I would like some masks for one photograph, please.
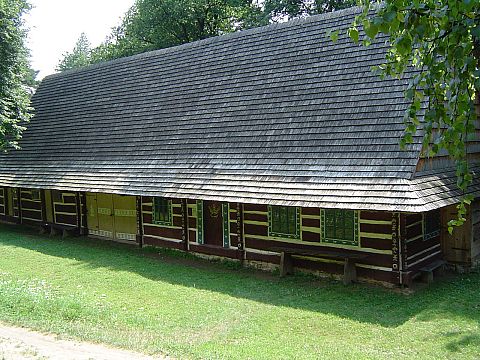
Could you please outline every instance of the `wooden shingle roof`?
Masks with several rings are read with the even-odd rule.
[[[341,35],[351,25],[356,9],[342,11],[236,33],[134,56],[50,76],[44,79],[33,99],[36,114],[21,142],[21,150],[11,152],[0,160],[0,185],[140,195],[149,195],[239,202],[400,211],[423,211],[457,201],[455,186],[443,185],[441,199],[421,193],[431,184],[442,180],[430,174],[426,181],[414,177],[421,147],[420,136],[403,152],[398,146],[404,128],[403,117],[407,104],[403,94],[408,79],[380,79],[370,68],[383,62],[386,46],[381,40],[368,47],[357,46],[343,35],[334,44],[327,35],[327,31],[341,29]]]

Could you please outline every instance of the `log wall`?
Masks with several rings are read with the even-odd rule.
[[[153,197],[142,197],[141,205],[142,209],[142,222],[143,244],[147,245],[165,247],[169,248],[184,249],[182,216],[182,200],[178,199],[171,199],[172,207],[172,225],[161,225],[153,223]]]
[[[86,224],[84,206],[84,198],[81,194],[74,192],[51,190],[51,207],[53,210],[53,224],[58,226],[68,228],[83,228]]]
[[[408,274],[409,277],[414,277],[419,273],[420,269],[428,264],[443,258],[440,238],[441,236],[442,229],[440,228],[429,234],[425,233],[425,220],[429,213],[417,213],[415,214],[402,214],[402,219],[404,222],[405,232],[405,244],[404,251],[406,262],[405,270]]]
[[[273,252],[271,248],[277,246],[301,249],[323,249],[327,250],[340,249],[345,252],[371,255],[357,263],[357,272],[359,277],[370,278],[382,281],[395,282],[396,276],[392,269],[393,264],[392,257],[392,213],[382,212],[362,211],[358,212],[359,232],[359,242],[358,246],[327,243],[322,242],[321,231],[321,210],[317,208],[300,208],[300,214],[301,228],[300,239],[286,239],[270,237],[268,231],[268,206],[260,205],[244,204],[244,218],[245,260],[250,261],[258,261],[279,264],[280,260],[280,254]],[[340,274],[343,273],[343,261],[337,260],[308,257],[294,256],[294,266],[307,269]]]
[[[223,246],[214,246],[205,244],[203,222],[203,201],[199,200],[187,200],[188,222],[188,250],[199,253],[218,256],[226,257],[234,259],[242,259],[242,255],[241,251],[242,245],[241,218],[241,204],[237,203],[222,203],[222,218],[223,240]]]
[[[370,211],[357,211],[358,243],[354,245],[325,242],[322,238],[322,210],[318,208],[299,208],[300,234],[298,238],[283,238],[269,233],[268,205],[222,203],[223,245],[205,245],[203,222],[203,202],[198,200],[171,199],[172,221],[169,225],[154,224],[152,211],[153,197],[138,197],[138,212],[137,225],[138,242],[147,245],[164,247],[232,258],[254,263],[258,262],[280,264],[280,254],[271,249],[277,247],[285,247],[294,249],[331,250],[338,249],[346,253],[358,253],[368,255],[357,263],[357,272],[359,277],[367,278],[399,284],[407,283],[424,266],[443,257],[451,263],[471,264],[473,258],[480,258],[480,202],[475,202],[469,212],[471,215],[463,228],[456,229],[453,235],[448,234],[447,223],[456,213],[455,205],[441,210],[441,229],[433,235],[425,233],[425,214],[406,214]],[[85,195],[80,193],[52,190],[47,197],[45,191],[40,191],[41,197],[33,196],[34,189],[0,189],[0,216],[6,220],[8,214],[15,214],[22,223],[37,225],[53,218],[52,225],[74,228],[86,228],[85,205]],[[342,274],[344,262],[340,260],[302,256],[294,256],[294,267],[329,273]],[[48,208],[54,210],[50,217],[47,213],[46,199],[52,202]]]
[[[7,216],[7,189],[5,188],[0,188],[0,216],[4,217]]]
[[[20,196],[20,202],[21,222],[24,224],[36,225],[40,224],[45,221],[45,214],[43,208],[41,191],[37,189],[27,189],[23,188],[19,190]]]

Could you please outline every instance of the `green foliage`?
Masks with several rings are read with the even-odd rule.
[[[424,136],[424,154],[429,157],[445,150],[456,163],[459,188],[464,192],[472,181],[473,176],[469,168],[467,152],[468,139],[475,138],[475,125],[476,119],[474,101],[480,89],[480,72],[479,68],[480,50],[480,0],[385,0],[379,1],[359,0],[359,5],[363,6],[363,13],[358,17],[349,33],[353,41],[359,42],[357,26],[363,26],[366,36],[362,41],[367,45],[380,33],[387,34],[390,46],[385,62],[380,68],[382,75],[398,77],[413,68],[415,72],[405,93],[410,105],[405,114],[406,130],[400,145],[411,143],[416,132],[422,132]],[[451,222],[450,226],[462,224],[470,198],[465,197],[463,201],[458,207],[458,219]],[[424,123],[420,123],[419,114],[424,115]]]
[[[275,21],[295,18],[303,16],[314,15],[333,11],[347,8],[352,6],[355,4],[355,0],[315,0],[311,1],[307,0],[266,0],[264,4],[264,11],[266,17]]]
[[[89,63],[95,63],[186,43],[249,28],[267,25],[272,22],[285,20],[289,18],[311,15],[348,7],[354,4],[354,0],[317,0],[313,2],[302,0],[269,0],[262,5],[256,0],[138,0],[125,15],[120,26],[114,28],[105,42],[90,52]]]
[[[89,65],[91,62],[90,58],[91,56],[91,50],[90,43],[85,33],[81,33],[72,52],[68,52],[63,55],[63,59],[58,63],[57,70],[62,71],[79,68]]]
[[[18,148],[17,141],[20,137],[21,133],[24,129],[20,124],[28,122],[31,117],[30,96],[28,80],[32,75],[29,68],[28,61],[28,52],[24,44],[25,42],[26,32],[23,27],[22,16],[29,8],[29,4],[24,0],[0,0],[0,150],[6,151],[10,148]]]
[[[92,61],[97,62],[135,54],[147,51],[164,48],[227,33],[257,25],[262,21],[262,15],[260,9],[247,0],[137,0],[132,8],[128,11],[119,27],[114,29],[111,35],[106,42],[93,50],[92,55]]]

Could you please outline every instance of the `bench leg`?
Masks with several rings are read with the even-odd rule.
[[[345,259],[344,270],[344,277],[343,281],[345,285],[351,284],[351,283],[356,281],[357,279],[356,269],[355,262],[354,260],[347,258]]]
[[[280,277],[284,277],[288,274],[292,274],[293,272],[293,266],[292,259],[291,255],[283,253],[282,251],[280,261]]]
[[[441,276],[445,275],[445,266],[443,265],[439,267],[434,271],[434,275],[439,276]]]
[[[423,271],[421,277],[422,282],[428,283],[432,283],[433,281],[434,276],[433,275],[433,271]]]

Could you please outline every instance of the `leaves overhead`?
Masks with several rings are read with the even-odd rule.
[[[29,85],[33,85],[34,77],[28,63],[28,51],[24,44],[25,42],[26,32],[23,27],[22,15],[30,8],[28,3],[24,0],[0,0],[0,150],[6,151],[10,148],[16,148],[18,139],[24,129],[20,124],[27,122],[31,117],[30,98]]]
[[[413,76],[405,93],[411,104],[405,114],[406,132],[400,143],[404,146],[413,141],[413,137],[419,133],[424,136],[423,151],[425,156],[443,155],[447,154],[455,162],[457,171],[457,185],[464,193],[473,179],[469,166],[470,157],[468,151],[469,141],[476,138],[476,131],[479,127],[475,112],[475,101],[480,89],[479,70],[480,48],[480,0],[387,0],[381,1],[359,0],[359,4],[364,7],[362,14],[356,18],[355,23],[348,33],[354,42],[359,42],[358,27],[362,26],[366,35],[362,42],[367,45],[381,33],[387,34],[390,46],[384,63],[380,68],[381,74],[396,77],[414,69]],[[450,223],[450,227],[461,224],[465,221],[466,205],[470,204],[472,198],[466,195],[458,207],[458,219]],[[419,117],[422,113],[424,120],[420,123]]]
[[[90,61],[91,53],[91,48],[90,43],[85,33],[81,33],[80,37],[78,39],[72,52],[68,52],[63,55],[63,59],[58,63],[57,70],[62,71],[83,67],[88,65],[92,62]]]
[[[264,12],[266,17],[274,21],[284,20],[330,12],[350,7],[355,5],[355,0],[315,0],[311,1],[307,0],[266,0],[264,3]]]
[[[115,29],[109,39],[103,44],[94,50],[92,54],[93,62],[97,62],[157,49],[168,47],[223,34],[258,25],[263,21],[260,9],[248,0],[137,0],[132,8],[128,11],[119,27]]]
[[[348,7],[354,4],[355,0],[317,0],[313,1],[305,0],[269,0],[262,2],[255,0],[137,0],[132,8],[128,11],[119,27],[113,29],[112,33],[103,44],[93,50],[91,56],[91,62],[100,62],[147,51],[169,47],[249,28],[261,26],[274,22],[331,11]]]

